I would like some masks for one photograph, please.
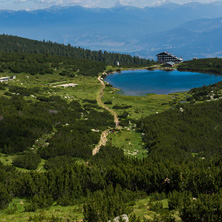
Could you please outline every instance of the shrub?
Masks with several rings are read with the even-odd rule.
[[[7,207],[8,204],[11,200],[12,199],[10,195],[7,190],[6,190],[4,185],[0,184],[0,209],[2,209],[6,207]]]
[[[112,101],[105,101],[104,104],[112,104]]]
[[[163,203],[161,202],[152,202],[150,206],[150,210],[153,211],[159,212],[160,211],[163,209]]]
[[[39,155],[31,153],[27,153],[27,154],[19,156],[18,156],[14,159],[13,164],[14,166],[24,168],[29,170],[33,170],[37,169],[38,166],[41,161],[41,159]]]

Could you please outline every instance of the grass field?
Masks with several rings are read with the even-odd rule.
[[[45,87],[45,89],[47,89],[44,93],[44,95],[48,96],[53,95],[58,95],[64,98],[69,99],[79,99],[77,100],[86,99],[95,99],[97,91],[100,85],[100,84],[96,77],[80,76],[77,75],[74,77],[61,76],[57,73],[53,74],[38,75],[34,75],[34,76],[21,73],[22,74],[18,74],[16,79],[14,80],[9,81],[8,84],[27,88],[32,87],[41,87],[39,88]],[[57,85],[63,84],[67,84],[68,83],[73,83],[78,84],[77,86],[64,88],[65,87],[59,87],[53,88]],[[4,94],[1,90],[0,93]]]
[[[125,96],[118,93],[118,89],[115,89],[111,87],[106,87],[104,91],[104,93],[103,102],[112,101],[112,104],[108,106],[111,108],[116,105],[119,106],[131,106],[133,107],[129,108],[125,110],[129,113],[129,118],[134,119],[139,119],[143,117],[165,111],[165,110],[169,109],[174,105],[181,101],[185,100],[187,96],[187,93],[173,93],[168,95],[150,94],[149,94],[145,96]],[[123,113],[123,109],[113,109],[118,113],[116,114],[120,115]]]
[[[175,218],[176,221],[181,221],[180,217],[179,216],[179,212],[174,210],[170,212],[169,212],[168,205],[168,199],[164,198],[160,198],[160,200],[156,200],[153,196],[147,196],[147,197],[140,199],[137,200],[130,205],[132,208],[131,216],[133,214],[134,214],[141,219],[145,218],[153,221],[159,221],[159,219],[158,218],[165,215],[169,215],[169,213]]]
[[[28,200],[24,199],[14,198],[7,208],[1,211],[0,212],[0,217],[2,222],[14,222],[37,221],[59,221],[63,222],[72,221],[82,221],[84,216],[83,215],[83,205],[82,203],[71,206],[66,206],[66,207],[55,205],[45,209],[40,209],[33,212],[26,212],[25,209],[28,204]],[[141,199],[138,199],[128,204],[128,206],[131,210],[129,216],[133,214],[142,219],[144,218],[152,220],[159,217],[160,215],[169,214],[168,205],[168,199],[164,198],[157,200],[152,196],[148,196]],[[171,211],[170,213],[178,222],[181,221],[177,211]]]
[[[142,139],[141,134],[136,132],[130,128],[127,129],[121,129],[121,130],[110,133],[108,137],[108,141],[113,144],[112,145],[123,149],[125,154],[132,157],[135,156],[133,157],[141,158],[146,157],[147,153],[147,152],[142,141]]]
[[[14,198],[7,208],[4,210],[0,211],[0,221],[3,222],[16,222],[37,221],[41,221],[45,222],[52,221],[59,221],[63,222],[72,221],[82,221],[83,217],[83,206],[82,204],[78,204],[73,206],[68,206],[64,207],[60,206],[51,206],[50,208],[46,209],[41,209],[37,210],[34,212],[27,212],[25,211],[25,207],[28,203],[28,201],[24,199]]]
[[[13,165],[13,161],[16,156],[17,155],[8,155],[1,153],[0,154],[0,160],[3,164],[11,166]],[[45,160],[43,159],[41,159],[41,163],[40,161],[38,168],[37,167],[36,171],[41,172],[46,172],[45,167],[44,169]],[[23,169],[25,168],[16,167],[16,169],[24,172],[28,172],[31,170]]]

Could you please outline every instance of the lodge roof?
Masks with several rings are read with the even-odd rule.
[[[165,51],[165,52],[160,53],[155,56],[166,55],[167,55],[179,60],[182,61],[182,58],[180,58],[170,53]]]

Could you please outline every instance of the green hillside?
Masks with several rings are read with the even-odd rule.
[[[138,57],[133,57],[129,55],[125,54],[114,53],[103,51],[105,52],[99,51],[93,51],[85,49],[78,47],[72,47],[69,43],[68,45],[60,44],[54,42],[49,41],[45,42],[45,41],[30,40],[30,39],[7,35],[3,34],[4,35],[0,35],[0,52],[6,52],[13,53],[11,52],[21,53],[44,54],[48,53],[50,55],[55,55],[69,57],[77,59],[83,59],[99,61],[104,62],[109,65],[116,65],[118,60],[121,66],[130,67],[136,67],[147,66],[154,63],[153,61],[147,59],[143,59]]]
[[[222,73],[222,59],[220,58],[209,58],[205,59],[196,59],[188,61],[186,61],[182,63],[178,66],[178,70],[180,71],[184,71],[201,72],[217,74],[221,75]]]
[[[20,73],[24,73],[33,75],[38,74],[42,75],[47,74],[54,74],[60,70],[60,76],[68,76],[73,77],[76,75],[97,76],[99,72],[103,72],[106,68],[106,63],[93,60],[81,59],[76,59],[68,57],[56,56],[52,56],[48,54],[37,54],[15,53],[6,53],[2,52],[0,55],[0,73],[4,74],[8,73],[12,73],[16,74]]]
[[[17,77],[0,83],[0,217],[2,221],[73,221],[106,222],[126,213],[130,222],[173,221],[197,222],[202,221],[222,221],[222,163],[221,159],[222,153],[221,140],[222,126],[222,83],[215,84],[194,89],[187,93],[176,93],[168,95],[149,95],[142,97],[134,97],[119,95],[113,87],[103,82],[105,90],[98,78],[110,69],[104,62],[43,54],[11,53],[0,52],[0,77],[13,76]],[[108,134],[106,144],[100,147],[99,151],[94,156],[92,153],[104,132]],[[117,114],[120,121],[118,126],[114,123],[113,112]],[[102,102],[108,106],[101,106]],[[98,98],[102,99],[99,104]]]

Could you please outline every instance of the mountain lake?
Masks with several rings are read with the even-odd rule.
[[[202,73],[194,72],[181,72],[176,70],[172,71],[154,70],[155,71],[143,70],[127,70],[120,73],[111,74],[106,77],[105,81],[112,85],[114,87],[120,89],[120,94],[132,96],[142,96],[148,94],[168,94],[178,92],[183,92],[188,91],[192,88],[201,87],[201,86],[213,84],[222,81],[222,76],[211,74]]]

